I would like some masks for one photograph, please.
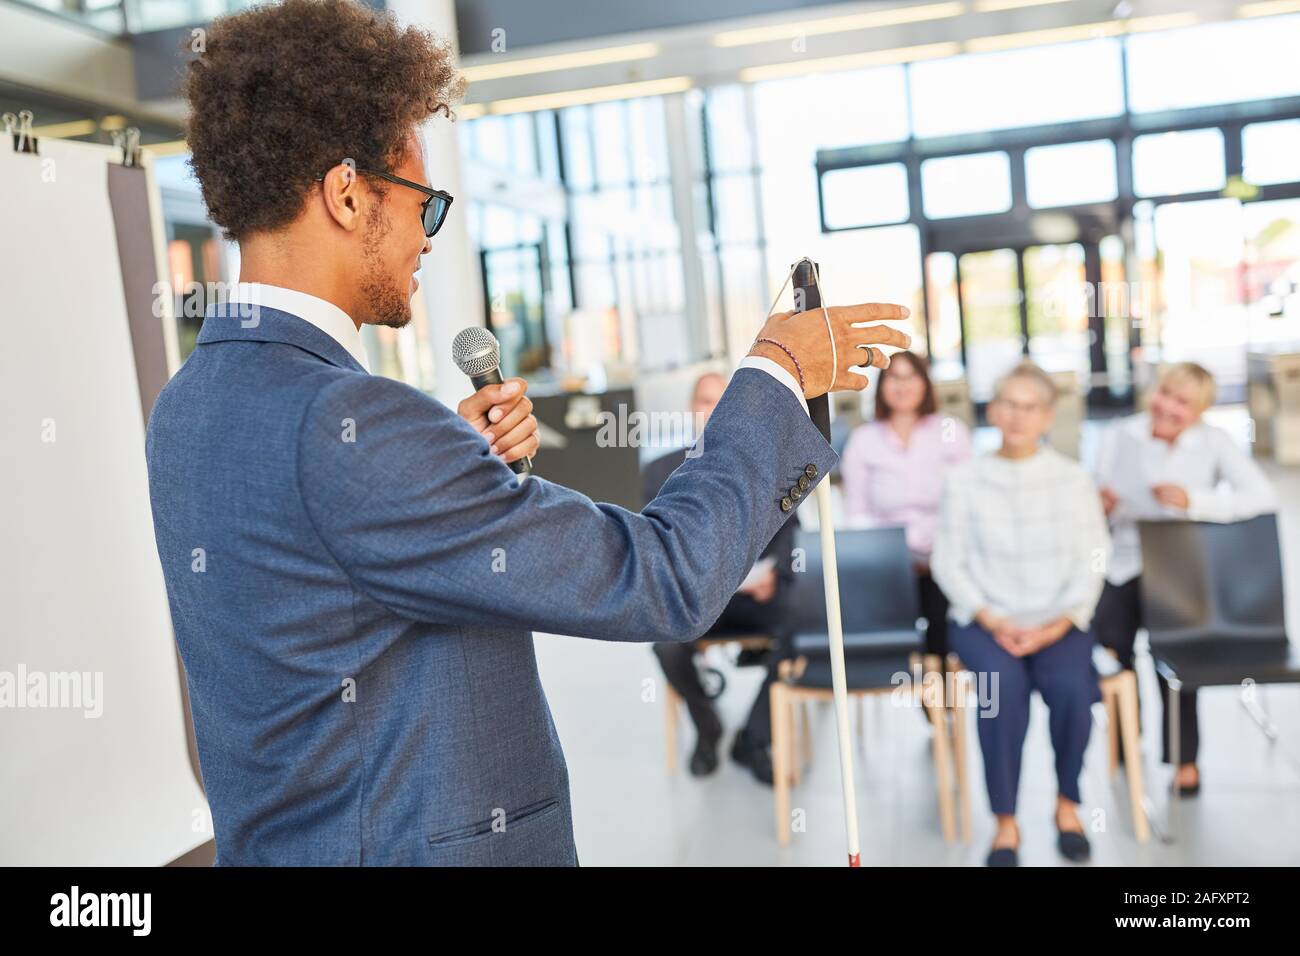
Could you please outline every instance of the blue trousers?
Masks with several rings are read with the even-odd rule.
[[[977,730],[983,756],[989,801],[994,814],[1015,814],[1023,745],[1028,727],[1031,691],[1037,690],[1050,710],[1049,726],[1060,794],[1073,802],[1080,803],[1079,778],[1091,728],[1091,705],[1100,700],[1098,677],[1092,663],[1093,636],[1074,627],[1061,640],[1033,654],[1016,658],[1000,646],[988,631],[973,622],[966,626],[950,623],[949,648],[959,656],[965,667],[976,674],[980,700]]]

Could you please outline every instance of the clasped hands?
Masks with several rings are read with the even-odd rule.
[[[1038,627],[1022,627],[984,607],[975,616],[975,621],[988,632],[1001,647],[1014,657],[1023,657],[1034,653],[1060,640],[1069,632],[1073,625],[1069,618],[1063,616]]]

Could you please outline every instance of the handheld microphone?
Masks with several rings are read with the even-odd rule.
[[[822,304],[817,282],[819,274],[818,264],[805,257],[792,266],[793,274],[792,283],[795,297],[796,311],[807,311],[821,308]],[[831,439],[829,403],[828,393],[808,400],[809,413],[813,422],[828,443]]]
[[[470,378],[476,391],[488,385],[501,384],[503,380],[500,371],[500,345],[492,332],[483,327],[473,326],[464,329],[456,335],[452,343],[452,358],[457,367]],[[509,467],[523,479],[532,474],[531,458],[524,457],[509,463]]]

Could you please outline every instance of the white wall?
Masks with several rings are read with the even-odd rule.
[[[430,342],[434,357],[435,395],[452,409],[472,390],[468,380],[450,358],[450,344],[456,333],[468,325],[484,326],[485,316],[479,261],[468,235],[465,214],[468,204],[455,125],[440,116],[430,122],[423,133],[427,170],[432,184],[458,198],[440,232],[433,238],[430,253],[424,257],[416,307],[424,309],[428,318]],[[456,32],[453,0],[389,0],[386,6],[398,19],[455,41]]]

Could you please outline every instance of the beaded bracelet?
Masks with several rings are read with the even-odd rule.
[[[801,366],[794,354],[787,346],[773,339],[764,337],[757,338],[754,344],[765,343],[773,345],[785,352],[794,365],[798,374],[800,386],[801,390],[806,390],[804,376]]]

